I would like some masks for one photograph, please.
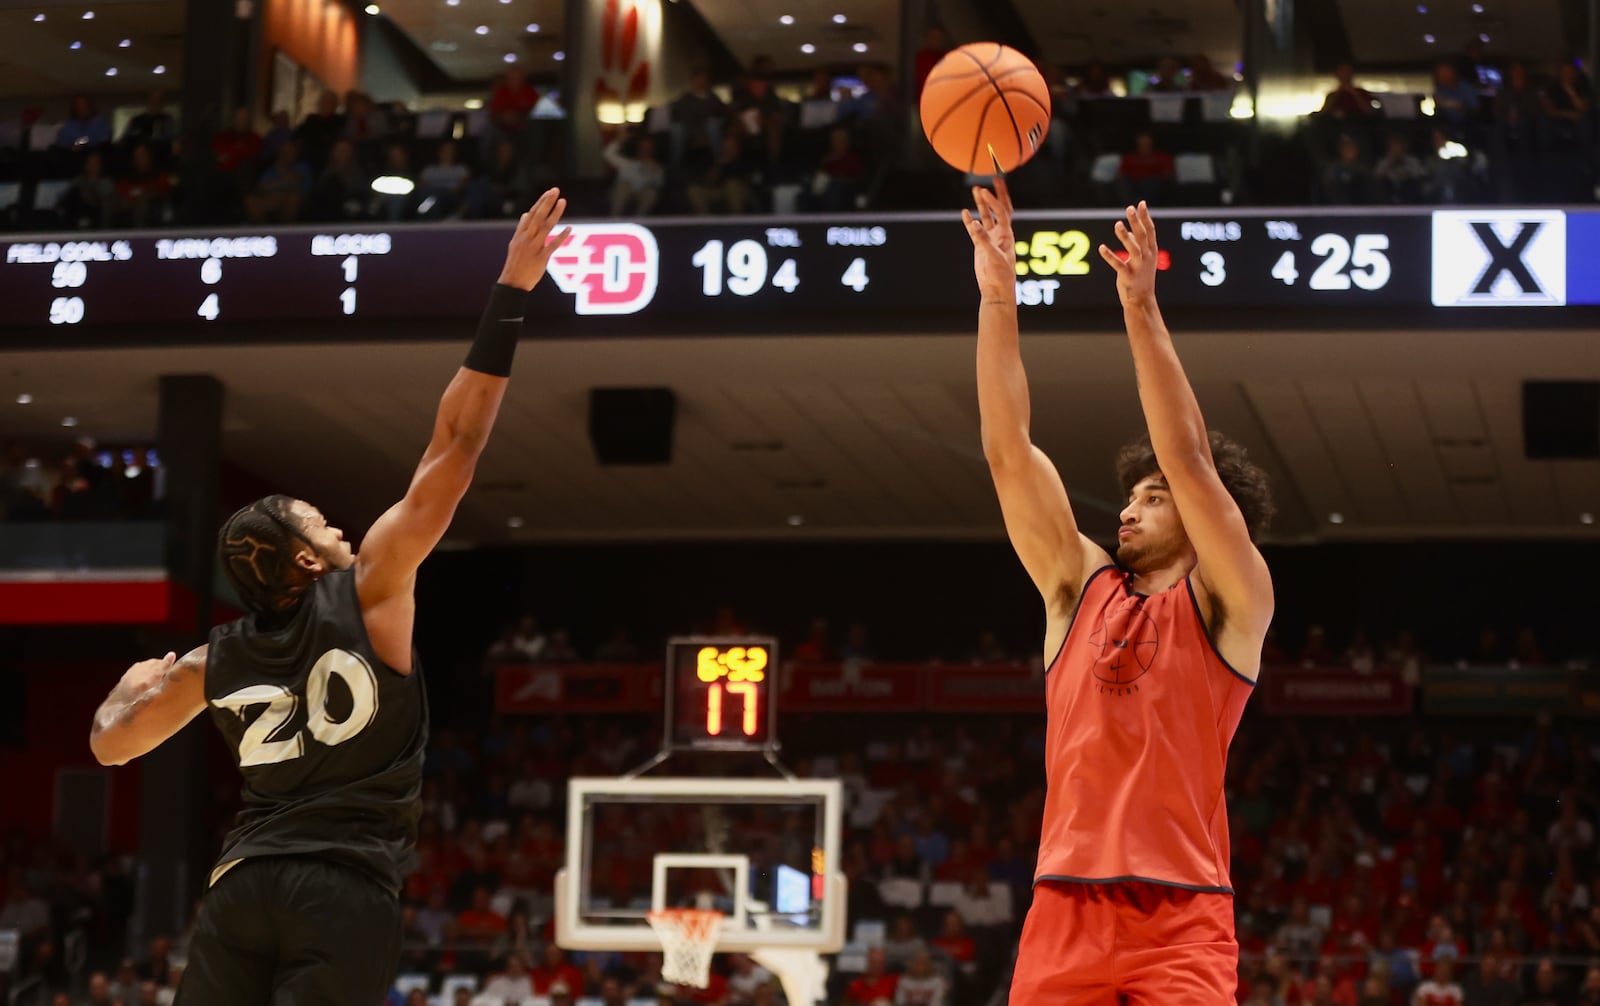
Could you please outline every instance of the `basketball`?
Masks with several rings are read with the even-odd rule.
[[[965,45],[946,54],[928,75],[919,104],[924,132],[939,158],[962,172],[993,175],[996,162],[1002,172],[1010,172],[1026,162],[1037,152],[1049,126],[1051,111],[1049,87],[1033,62],[1016,50],[993,41]]]

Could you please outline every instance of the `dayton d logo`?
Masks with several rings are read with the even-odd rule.
[[[1558,210],[1490,210],[1486,211],[1437,211],[1432,214],[1433,257],[1432,272],[1432,303],[1436,306],[1560,306],[1566,304],[1566,214]]]
[[[612,315],[637,313],[651,302],[657,289],[659,269],[659,249],[654,235],[646,228],[635,224],[615,224],[573,225],[571,240],[551,256],[547,271],[560,290],[576,296],[576,312],[581,315]]]

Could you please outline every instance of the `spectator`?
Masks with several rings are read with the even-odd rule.
[[[160,986],[167,986],[172,984],[171,972],[173,967],[171,959],[171,938],[164,935],[157,935],[150,940],[147,958],[138,968],[138,974],[141,979],[151,980]]]
[[[916,930],[914,920],[908,915],[903,914],[896,917],[891,930],[883,945],[886,961],[890,968],[898,971],[907,967],[916,956],[928,950],[928,944]]]
[[[1377,663],[1377,654],[1366,630],[1358,627],[1354,632],[1344,655],[1345,662],[1352,670],[1362,674],[1371,674]],[[1368,180],[1364,175],[1361,184],[1363,190]],[[1364,198],[1352,202],[1365,202]]]
[[[229,128],[216,134],[212,141],[216,166],[222,174],[233,179],[241,191],[249,187],[243,181],[253,174],[261,154],[262,140],[252,127],[252,113],[248,108],[238,107],[232,114]]]
[[[149,144],[159,163],[166,165],[178,136],[176,119],[166,110],[166,94],[159,89],[151,92],[144,110],[128,121],[119,140],[120,144],[130,149],[141,143]]]
[[[1434,89],[1435,121],[1441,123],[1443,130],[1450,139],[1464,141],[1469,140],[1468,131],[1479,108],[1480,100],[1477,88],[1461,80],[1454,65],[1447,61],[1441,61],[1435,66]]]
[[[94,150],[85,158],[80,172],[63,198],[61,209],[73,224],[81,228],[97,227],[106,228],[111,227],[116,204],[116,185],[105,173],[103,153]]]
[[[524,170],[512,140],[503,139],[495,144],[489,170],[468,180],[465,196],[467,217],[473,219],[493,219],[518,215],[525,200]]]
[[[1404,136],[1397,134],[1389,137],[1387,154],[1374,165],[1372,174],[1382,201],[1395,204],[1412,204],[1422,201],[1424,184],[1429,176],[1426,167],[1411,151],[1409,142]]]
[[[852,1006],[874,1006],[879,1002],[895,1002],[897,976],[888,972],[883,948],[873,947],[868,950],[866,958],[866,968],[863,974],[849,983],[846,993],[846,1001]]]
[[[566,629],[557,629],[552,631],[549,641],[543,655],[544,661],[552,663],[576,663],[581,659],[571,642],[569,634]]]
[[[1288,917],[1279,929],[1274,942],[1278,949],[1291,956],[1306,956],[1316,952],[1323,942],[1324,930],[1310,919],[1310,905],[1304,895],[1296,895],[1291,903]]]
[[[624,134],[620,132],[603,153],[606,159],[616,172],[611,194],[611,213],[613,217],[630,216],[648,216],[655,207],[665,180],[664,168],[656,157],[654,140],[647,135],[641,135],[635,140],[633,156],[623,154]]]
[[[1550,194],[1555,200],[1565,202],[1588,201],[1591,182],[1591,164],[1594,142],[1593,91],[1572,61],[1565,61],[1558,65],[1555,78],[1545,90],[1543,101],[1544,114],[1548,123],[1550,156],[1547,168],[1552,177]]]
[[[170,218],[171,177],[158,169],[149,146],[142,144],[134,148],[128,173],[117,181],[117,218],[139,228],[165,222]]]
[[[438,149],[435,161],[423,169],[418,179],[417,195],[419,199],[418,216],[424,218],[448,217],[458,214],[462,208],[467,185],[471,175],[470,169],[459,160],[458,149],[454,141],[446,140]]]
[[[264,223],[270,220],[279,223],[292,223],[298,221],[301,209],[312,190],[312,178],[310,166],[300,160],[297,147],[292,140],[286,140],[279,148],[273,162],[262,172],[254,189],[246,198],[246,213],[252,223]]]
[[[686,194],[693,211],[699,215],[710,215],[715,209],[738,215],[746,212],[751,196],[751,180],[756,168],[739,137],[731,132],[722,137],[716,158],[698,179],[687,186]]]
[[[430,946],[441,946],[452,932],[454,924],[454,916],[447,907],[447,896],[445,888],[440,885],[429,892],[427,904],[416,915],[416,928],[424,934]]]
[[[1479,180],[1487,175],[1487,162],[1482,152],[1465,146],[1444,129],[1434,129],[1432,137],[1434,155],[1431,171],[1431,191],[1435,201],[1443,203],[1473,202],[1477,194]]]
[[[854,208],[862,191],[867,176],[865,163],[861,155],[855,148],[849,128],[835,125],[829,132],[829,148],[816,167],[812,185],[815,209],[825,212],[843,212]]]
[[[100,114],[91,98],[83,93],[71,97],[68,117],[59,128],[55,143],[56,147],[73,152],[87,152],[105,145],[111,141],[110,126],[105,117]]]
[[[1477,967],[1464,977],[1461,983],[1461,999],[1468,1006],[1515,1006],[1521,994],[1521,986],[1515,977],[1516,971],[1495,953],[1486,953],[1481,956]]]
[[[1349,120],[1364,121],[1371,120],[1379,114],[1379,106],[1372,94],[1354,83],[1354,67],[1348,63],[1340,63],[1335,70],[1336,87],[1327,94],[1320,114],[1336,120]]]
[[[370,181],[358,162],[355,146],[349,140],[339,139],[334,144],[326,159],[326,163],[312,190],[307,206],[306,216],[313,221],[324,222],[349,221],[363,219],[370,192]]]
[[[550,995],[555,987],[564,986],[569,990],[581,990],[583,986],[583,976],[581,971],[566,960],[564,951],[552,942],[545,945],[542,965],[531,972],[531,979],[535,995]]]
[[[1013,919],[1013,911],[1009,888],[991,886],[987,866],[978,866],[973,869],[970,879],[956,898],[952,906],[966,926],[977,929],[1010,925]]]
[[[640,659],[640,650],[632,641],[630,630],[625,626],[616,626],[610,637],[595,650],[595,658],[596,662],[627,663]]]
[[[1189,90],[1187,80],[1180,62],[1175,55],[1161,56],[1154,72],[1151,76],[1149,90],[1160,93],[1175,93]]]
[[[1171,153],[1156,148],[1154,135],[1146,129],[1136,135],[1134,150],[1123,155],[1119,168],[1119,179],[1124,200],[1130,203],[1145,200],[1158,204],[1164,202],[1165,193],[1175,180],[1175,161]]]
[[[140,982],[135,964],[131,959],[124,959],[119,966],[116,979],[111,988],[111,996],[114,1001],[119,1001],[129,1006],[139,1001],[140,991]]]
[[[1544,136],[1548,125],[1545,119],[1544,93],[1530,84],[1525,65],[1514,61],[1508,68],[1504,89],[1496,98],[1493,106],[1494,132],[1492,143],[1492,160],[1497,181],[1497,194],[1502,201],[1526,200],[1538,201],[1542,190],[1538,161]]]
[[[104,971],[95,971],[90,974],[87,985],[84,1006],[113,1006],[112,988],[108,977]]]
[[[1103,62],[1099,58],[1088,62],[1078,87],[1079,95],[1086,98],[1111,97],[1113,93],[1112,80]]]
[[[689,88],[670,105],[673,129],[672,165],[696,175],[709,169],[720,147],[728,109],[726,103],[712,90],[710,73],[699,66],[692,71]]]
[[[930,956],[925,950],[913,956],[906,973],[897,981],[893,1001],[896,1006],[945,1006],[949,993],[949,982],[934,970]]]
[[[1012,659],[994,631],[989,628],[981,631],[972,653],[972,662],[977,663],[1002,663]]]
[[[1433,976],[1425,980],[1417,986],[1411,1001],[1414,1006],[1464,1006],[1464,993],[1461,985],[1454,980],[1454,970],[1455,960],[1451,957],[1435,959]]]
[[[353,90],[346,95],[343,136],[356,144],[358,150],[373,147],[385,141],[392,134],[392,125],[387,112],[376,104],[370,96],[363,92]]]
[[[932,946],[951,960],[960,971],[970,974],[976,967],[976,944],[968,934],[959,912],[953,910],[946,913],[940,935],[932,941]]]
[[[481,995],[488,999],[520,1003],[534,995],[534,988],[524,959],[520,952],[512,952],[506,958],[504,971],[491,978],[482,990]]]
[[[300,145],[303,156],[314,170],[321,171],[327,164],[337,142],[343,137],[345,120],[338,110],[338,95],[331,91],[324,91],[319,95],[316,110],[308,115],[296,130],[295,138]]]
[[[792,651],[792,659],[797,663],[825,663],[833,661],[836,657],[829,636],[829,623],[825,618],[818,616],[812,620],[807,638]]]
[[[263,135],[261,155],[263,162],[270,163],[275,160],[280,147],[294,140],[294,132],[287,112],[282,110],[272,113],[269,120],[270,126]]]
[[[925,29],[922,45],[914,54],[914,97],[920,101],[926,80],[940,60],[953,49],[948,32],[942,25],[932,24]]]
[[[1544,957],[1539,962],[1535,971],[1531,990],[1519,1001],[1521,1006],[1568,1006],[1566,990],[1552,958]]]
[[[507,922],[504,916],[493,910],[491,906],[491,891],[487,886],[479,885],[473,889],[471,906],[456,917],[456,935],[461,941],[487,949],[507,928]]]
[[[171,1006],[176,998],[177,991],[181,984],[185,966],[181,964],[174,964],[169,971],[169,982],[159,988],[156,995],[157,1006]]]
[[[1558,854],[1563,852],[1575,855],[1586,855],[1594,845],[1594,828],[1590,820],[1581,816],[1580,794],[1576,790],[1568,789],[1561,800],[1557,820],[1552,823],[1547,833],[1547,842]]]
[[[492,128],[486,137],[485,151],[490,150],[502,140],[511,140],[515,145],[520,141],[539,99],[538,91],[527,82],[525,74],[519,67],[508,68],[491,93],[488,109]]]

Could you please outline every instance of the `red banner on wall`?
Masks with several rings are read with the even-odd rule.
[[[1339,716],[1370,715],[1406,715],[1412,709],[1412,690],[1404,681],[1398,669],[1380,668],[1368,673],[1359,673],[1348,668],[1307,668],[1288,666],[1263,668],[1258,680],[1259,697],[1265,712],[1271,715],[1316,715]]]
[[[779,698],[779,712],[816,712],[915,711],[922,707],[923,685],[928,669],[927,664],[859,664],[855,665],[815,664],[789,666],[783,674],[784,686]]]
[[[1025,664],[996,664],[992,665],[937,666],[926,669],[925,707],[930,711],[994,713],[1003,712],[1039,713],[1044,711],[1044,673]]]
[[[660,704],[660,668],[656,665],[621,664],[564,665],[504,664],[495,668],[496,690],[495,708],[498,712],[519,714],[560,713],[632,713],[657,711]]]

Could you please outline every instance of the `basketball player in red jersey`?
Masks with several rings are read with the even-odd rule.
[[[1236,444],[1208,431],[1154,299],[1157,247],[1151,216],[1143,203],[1115,225],[1126,262],[1101,245],[1100,254],[1115,271],[1149,437],[1121,452],[1117,471],[1126,496],[1115,559],[1079,531],[1061,476],[1029,437],[1029,393],[1019,348],[1012,210],[1004,180],[993,191],[974,189],[978,212],[964,211],[981,292],[977,368],[983,443],[1011,541],[1047,605],[1047,794],[1033,900],[1023,932],[1010,997],[1012,1005],[1140,1004],[1221,1006],[1235,1002],[1237,961],[1224,782],[1227,750],[1253,685],[1274,602],[1269,570],[1251,538],[1271,514],[1266,479]]]

